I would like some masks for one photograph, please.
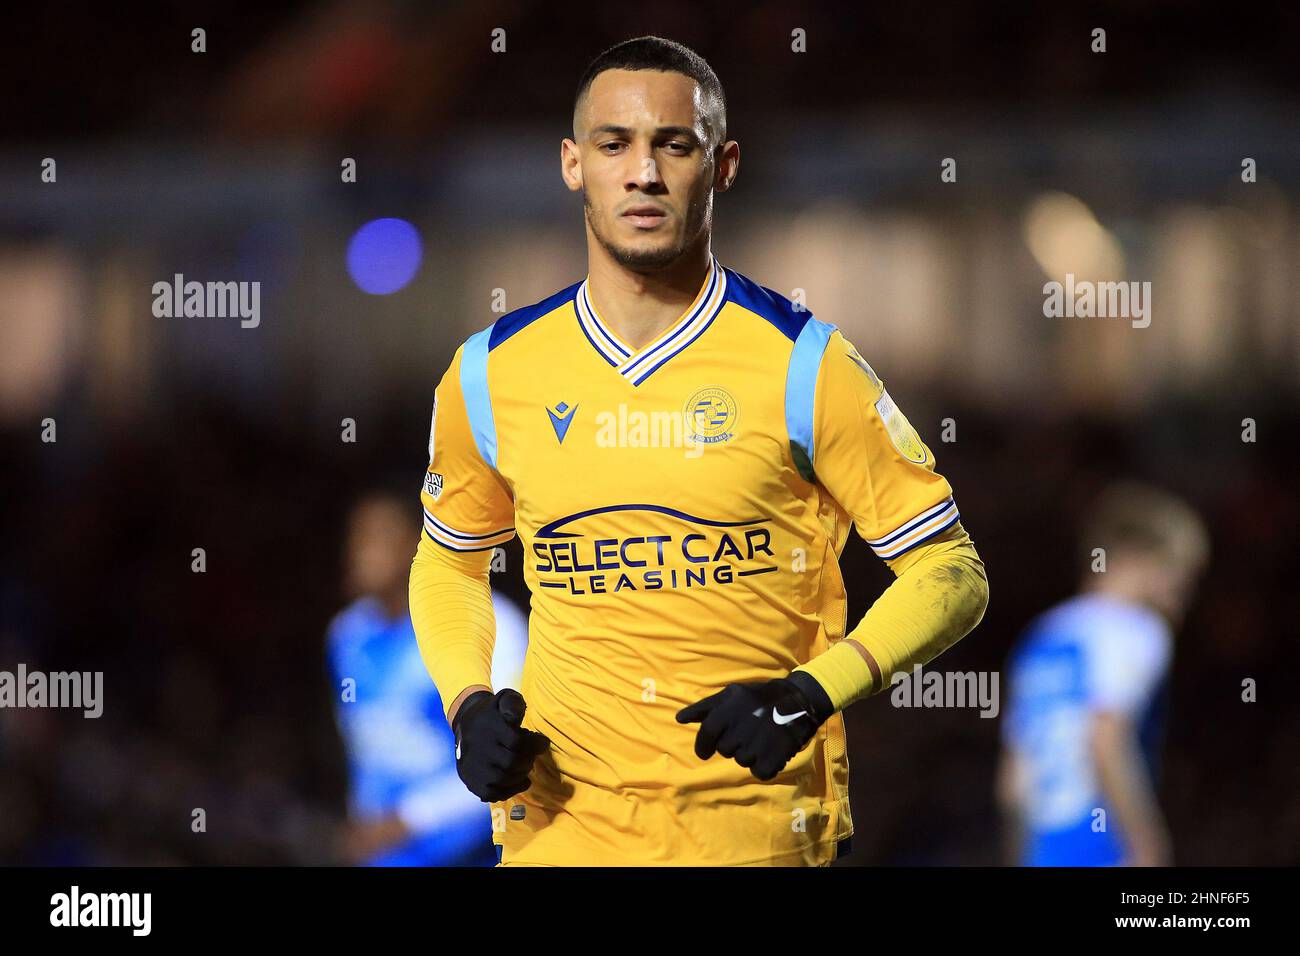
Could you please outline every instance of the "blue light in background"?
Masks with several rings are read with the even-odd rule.
[[[347,252],[347,267],[354,282],[365,292],[377,295],[390,294],[406,286],[416,274],[422,261],[422,245],[417,229],[410,223],[400,218],[381,218],[366,223],[357,230],[350,241]]]

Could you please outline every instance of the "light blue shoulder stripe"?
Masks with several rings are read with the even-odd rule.
[[[813,458],[814,442],[813,429],[816,388],[820,364],[831,335],[837,327],[810,317],[797,336],[789,362],[785,398],[785,409],[787,429],[795,462],[804,478],[813,481]]]
[[[487,369],[490,340],[495,323],[467,338],[463,348],[460,373],[460,381],[472,434],[481,457],[493,468],[497,468],[497,439],[488,386]]]

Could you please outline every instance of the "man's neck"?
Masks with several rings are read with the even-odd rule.
[[[1080,585],[1081,592],[1128,604],[1145,606],[1149,604],[1139,578],[1122,568],[1113,568],[1104,575],[1092,573],[1084,575]]]
[[[711,251],[707,235],[702,242],[690,248],[673,264],[654,273],[644,274],[632,271],[615,261],[603,247],[593,241],[589,242],[589,274],[588,289],[596,312],[616,335],[634,349],[639,350],[650,343],[681,316],[695,299],[711,267]]]
[[[408,613],[408,596],[405,587],[397,586],[390,590],[376,593],[373,596],[380,604],[388,620],[392,621]]]

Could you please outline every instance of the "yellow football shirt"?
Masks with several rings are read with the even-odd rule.
[[[493,807],[503,865],[817,865],[833,860],[835,843],[852,834],[843,717],[836,713],[775,779],[763,783],[730,758],[697,759],[692,749],[698,726],[677,724],[676,711],[731,684],[786,676],[845,636],[847,604],[838,561],[852,523],[880,558],[890,561],[947,529],[959,520],[950,486],[874,371],[837,329],[714,260],[694,304],[652,344],[632,350],[595,313],[585,281],[499,319],[460,345],[437,389],[422,503],[426,538],[452,551],[490,549],[520,535],[531,599],[529,642],[520,689],[529,707],[523,725],[549,737],[551,748],[534,764],[530,789]],[[448,707],[465,687],[439,687]]]

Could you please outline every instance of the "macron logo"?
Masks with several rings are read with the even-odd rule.
[[[573,419],[577,406],[570,406],[562,401],[552,409],[548,407],[547,412],[558,440],[562,444],[568,429]]]

